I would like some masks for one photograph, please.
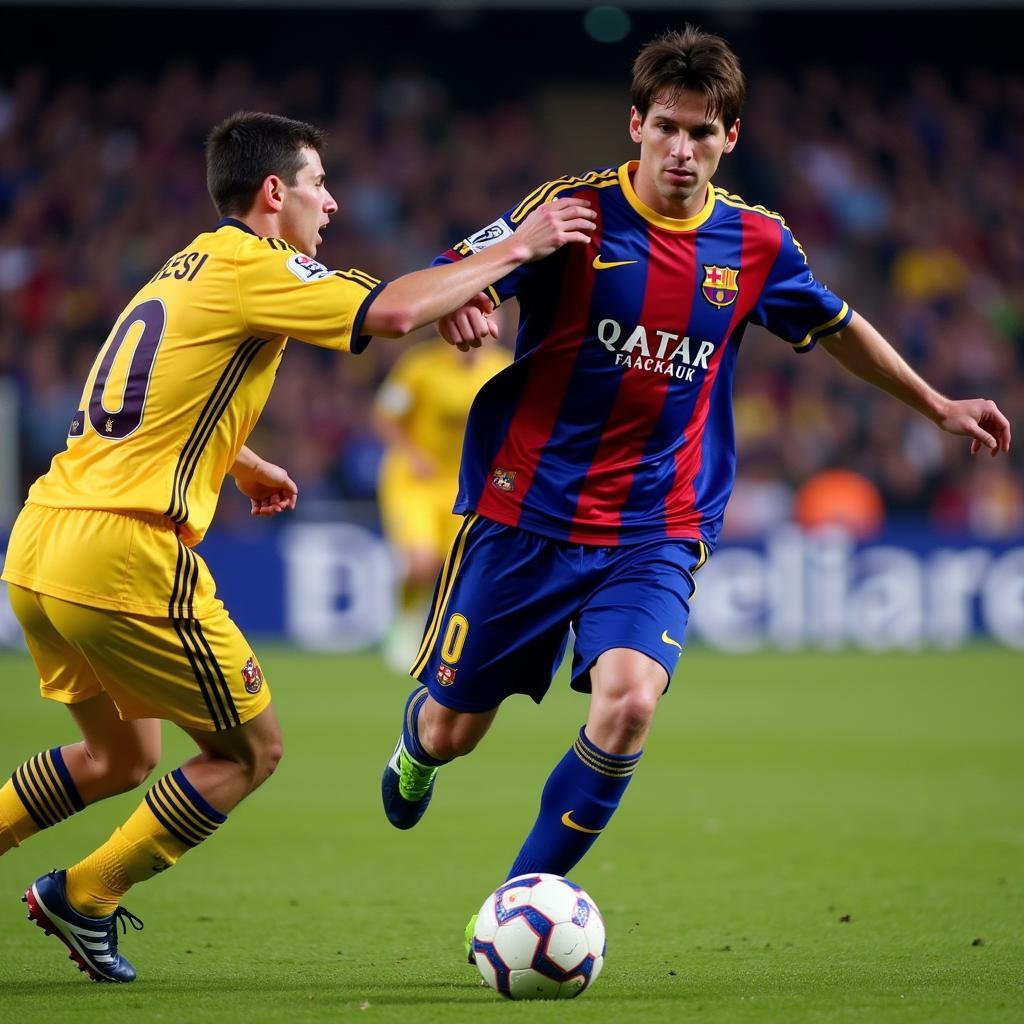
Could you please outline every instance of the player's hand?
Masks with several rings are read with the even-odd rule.
[[[272,516],[296,507],[298,490],[295,483],[282,468],[259,458],[254,465],[238,469],[234,473],[235,482],[238,489],[251,500],[251,515],[256,517],[263,516]]]
[[[573,198],[554,200],[537,208],[528,216],[514,233],[515,239],[526,246],[529,254],[526,262],[536,261],[549,255],[567,243],[587,243],[596,226],[597,213],[586,200]]]
[[[946,432],[972,437],[971,452],[973,456],[986,448],[994,458],[1000,452],[1009,453],[1011,438],[1010,424],[994,402],[983,399],[951,400],[943,416],[937,423]]]
[[[485,339],[498,337],[498,327],[490,317],[495,308],[490,298],[484,293],[480,293],[466,304],[438,321],[438,330],[441,336],[446,342],[464,352],[479,347]]]

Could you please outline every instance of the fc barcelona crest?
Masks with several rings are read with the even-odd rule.
[[[515,482],[516,472],[498,468],[494,468],[492,476],[492,482],[495,487],[506,492],[512,492],[515,488]]]
[[[739,293],[738,280],[739,270],[729,267],[720,267],[712,265],[704,265],[705,277],[702,288],[705,299],[716,307],[721,308],[731,305],[736,299]]]

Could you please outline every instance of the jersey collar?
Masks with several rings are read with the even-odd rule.
[[[715,189],[709,181],[707,188],[707,197],[703,209],[693,217],[684,219],[671,218],[658,213],[646,205],[637,195],[632,183],[631,176],[638,169],[639,161],[627,161],[618,168],[618,177],[623,194],[630,205],[639,215],[652,224],[673,232],[686,232],[695,230],[707,221],[713,211],[715,203]]]
[[[256,232],[245,223],[233,217],[224,217],[219,221],[214,229],[216,231],[224,227],[233,227],[256,236]]]

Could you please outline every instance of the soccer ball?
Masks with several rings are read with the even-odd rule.
[[[511,999],[548,999],[571,998],[580,994],[596,980],[603,966],[606,946],[605,927],[601,914],[591,897],[577,885],[557,875],[538,873],[518,876],[506,882],[487,898],[480,909],[472,942],[475,962],[484,980],[499,993]]]

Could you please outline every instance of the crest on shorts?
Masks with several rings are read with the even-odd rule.
[[[739,270],[731,267],[722,267],[711,265],[704,265],[705,277],[702,289],[705,299],[712,304],[719,308],[731,305],[736,299],[739,293],[738,280]]]
[[[449,686],[453,684],[455,680],[457,669],[445,664],[441,664],[437,671],[436,678],[438,683],[443,686]]]
[[[254,657],[250,656],[241,671],[244,685],[246,691],[251,694],[256,694],[262,687],[264,680],[262,672]]]
[[[512,492],[515,488],[515,482],[516,472],[498,468],[494,468],[492,476],[492,482],[495,487],[506,492]]]

